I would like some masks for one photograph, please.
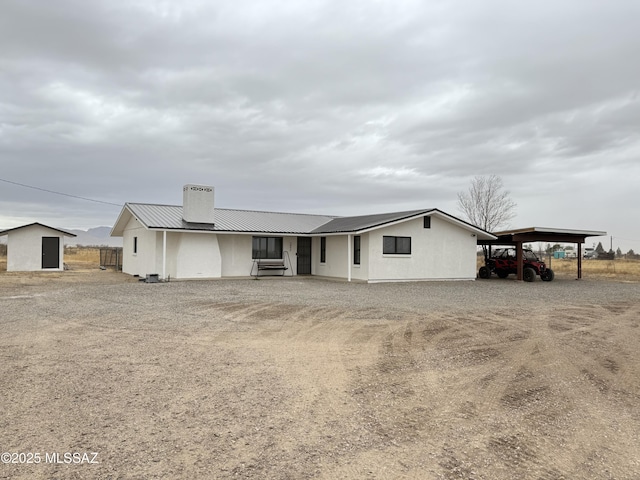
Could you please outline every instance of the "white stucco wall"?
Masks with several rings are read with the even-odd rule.
[[[157,233],[146,229],[142,224],[132,217],[127,224],[123,232],[123,272],[132,275],[138,275],[143,277],[148,274],[161,273],[157,268],[157,261],[156,257],[157,251]],[[133,253],[134,237],[137,237],[137,253]]]
[[[166,262],[164,270],[165,276],[176,279],[217,278],[221,277],[221,257],[216,234],[193,232],[174,232],[168,231],[166,237]],[[132,275],[138,275],[143,278],[148,274],[158,274],[162,279],[163,273],[163,252],[164,232],[147,230],[133,217],[124,229],[123,238],[123,272]],[[137,236],[137,253],[133,252],[134,240]]]
[[[38,225],[33,225],[11,231],[7,235],[7,271],[62,271],[64,268],[64,235],[54,230]],[[59,264],[58,268],[42,268],[42,237],[59,237]]]
[[[369,234],[366,233],[361,235],[361,262],[359,266],[354,264],[353,241],[354,236],[342,235],[330,235],[326,236],[326,263],[320,263],[320,254],[321,242],[320,237],[314,237],[312,245],[312,273],[315,275],[338,278],[348,278],[348,268],[351,268],[351,278],[358,280],[366,280],[368,275],[368,256]],[[350,262],[349,260],[347,247],[351,252]]]
[[[229,234],[194,232],[175,232],[167,231],[165,275],[173,279],[217,278],[222,277],[249,277],[253,265],[252,252],[252,234]],[[132,217],[127,224],[123,232],[123,272],[132,275],[146,276],[147,274],[156,273],[162,276],[163,270],[163,232],[146,230],[142,224]],[[297,237],[285,236],[283,240],[283,256],[286,260],[287,270],[286,275],[296,274],[297,266]],[[137,237],[137,253],[133,253],[134,237]]]
[[[326,262],[320,263],[320,237],[312,237],[312,275],[347,278],[350,270],[352,279],[373,282],[460,279],[476,279],[476,237],[468,230],[433,214],[431,218],[431,228],[425,229],[421,218],[374,230],[361,235],[361,262],[359,266],[353,264],[353,235],[326,235]],[[167,232],[166,275],[176,279],[232,277],[246,277],[252,273],[252,234],[236,234],[189,232]],[[143,276],[152,273],[162,274],[162,262],[163,232],[147,230],[133,217],[124,230],[123,272]],[[412,237],[412,249],[409,255],[383,255],[383,239],[384,235]],[[297,275],[297,236],[283,236],[283,256],[289,269],[287,275]],[[138,254],[132,254],[133,237],[138,237]],[[351,253],[351,265],[348,266],[347,247]]]
[[[347,236],[340,235],[338,236],[326,236],[326,263],[320,263],[321,243],[320,237],[312,237],[312,274],[322,276],[342,278],[347,278]]]
[[[177,240],[175,248],[175,255],[173,255],[174,249],[167,249],[167,259],[171,256],[175,256],[175,278],[182,279],[211,278],[217,278],[221,277],[221,254],[218,242],[218,235],[207,233],[181,233],[177,235]],[[162,232],[160,240],[162,243]]]
[[[431,228],[424,229],[422,218],[369,232],[369,281],[430,280],[442,280],[475,279],[476,248],[477,240],[472,232],[432,215]],[[383,254],[383,236],[411,236],[411,255],[391,255]]]
[[[221,257],[221,273],[222,277],[236,277],[249,276],[252,271],[252,267],[254,262],[252,258],[252,239],[254,235],[250,234],[218,234],[218,240]],[[285,272],[286,275],[297,275],[297,237],[287,236],[283,236],[283,259],[286,265],[290,269]],[[277,237],[279,235],[257,235],[260,236],[273,236]],[[255,274],[255,268],[252,273]],[[260,273],[264,275],[265,271]]]
[[[351,262],[352,274],[352,279],[359,280],[368,280],[370,271],[370,233],[365,233],[360,235],[361,239],[361,260],[360,265],[355,265],[353,262],[353,235],[351,238],[350,248],[352,249]]]

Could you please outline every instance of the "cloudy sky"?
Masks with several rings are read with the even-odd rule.
[[[181,204],[184,183],[215,185],[217,207],[346,215],[435,207],[461,217],[455,201],[477,175],[499,174],[518,207],[510,227],[543,226],[607,231],[603,245],[640,251],[640,30],[640,3],[636,0],[573,0],[529,2],[500,1],[306,0],[159,1],[143,0],[1,0],[0,15],[0,230],[36,221],[62,228],[86,228],[114,223],[124,202]],[[17,183],[76,196],[64,196],[21,186]]]

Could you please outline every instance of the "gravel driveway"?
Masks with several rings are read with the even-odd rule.
[[[377,284],[348,283],[311,278],[267,278],[146,284],[121,274],[99,271],[40,275],[0,274],[0,373],[0,451],[14,454],[0,468],[0,478],[263,478],[286,479],[321,478],[411,478],[524,479],[637,478],[640,471],[640,283],[565,279],[530,284],[511,280]]]

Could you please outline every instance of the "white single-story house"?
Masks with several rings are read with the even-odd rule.
[[[290,213],[282,213],[214,208],[214,187],[188,184],[183,189],[183,206],[131,203],[125,204],[111,232],[112,236],[123,237],[123,272],[143,276],[156,274],[163,279],[189,279],[235,277],[266,274],[313,275],[371,282],[437,280],[472,280],[476,278],[477,241],[496,239],[492,234],[437,209],[425,209],[360,216],[343,217]]]
[[[0,231],[0,236],[7,235],[7,271],[64,271],[64,237],[75,237],[75,234],[35,222],[27,225]]]

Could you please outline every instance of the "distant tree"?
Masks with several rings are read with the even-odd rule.
[[[473,178],[468,191],[458,193],[458,207],[464,214],[470,223],[488,232],[493,232],[502,227],[506,227],[508,223],[515,215],[515,209],[517,205],[510,197],[510,192],[505,190],[501,178],[495,175],[488,176],[477,176]]]
[[[599,242],[595,250],[598,253],[604,253],[605,251],[603,247],[601,242]]]
[[[546,245],[545,253],[549,255],[552,255],[553,253],[562,249],[561,245],[557,244],[550,245],[552,244],[548,243]]]
[[[616,251],[616,256],[618,257],[622,257],[623,255],[623,254],[620,248],[618,247]]]

